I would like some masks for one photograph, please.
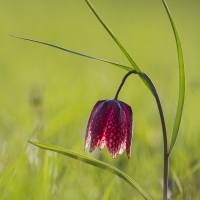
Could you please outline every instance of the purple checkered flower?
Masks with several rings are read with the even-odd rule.
[[[94,107],[90,116],[87,128],[85,140],[85,150],[90,143],[90,153],[98,146],[101,150],[106,145],[112,157],[115,158],[117,154],[122,154],[126,148],[128,158],[132,157],[131,156],[132,131],[133,116],[131,107],[125,103],[116,99],[110,100],[102,100],[98,101]]]

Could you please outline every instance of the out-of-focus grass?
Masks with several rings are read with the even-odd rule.
[[[62,156],[38,149],[27,143],[29,139],[64,147],[83,154],[98,158],[121,169],[132,177],[155,199],[161,199],[162,159],[162,137],[160,123],[156,106],[153,98],[140,79],[134,76],[128,80],[119,98],[132,106],[134,113],[135,123],[132,152],[132,158],[128,160],[125,154],[113,161],[106,149],[101,151],[97,150],[91,154],[83,151],[84,136],[88,118],[93,105],[100,99],[113,98],[117,88],[125,72],[107,64],[82,58],[47,47],[11,38],[8,34],[15,34],[21,36],[45,41],[124,64],[128,63],[120,51],[103,29],[84,2],[80,0],[72,1],[20,1],[2,0],[0,10],[0,45],[0,153],[0,189],[1,199],[141,199],[126,183],[110,174]],[[104,1],[93,1],[94,5],[114,32],[118,38],[128,50],[140,67],[144,71],[152,78],[160,94],[166,117],[168,131],[170,136],[176,109],[178,93],[178,71],[176,50],[172,30],[161,2],[137,1]],[[174,173],[170,173],[170,189],[176,196],[181,188],[183,192],[183,198],[199,199],[200,194],[198,189],[200,182],[200,162],[199,155],[200,127],[199,122],[200,116],[198,107],[200,98],[199,66],[200,62],[198,58],[200,53],[199,40],[200,29],[198,24],[200,3],[196,1],[168,1],[181,38],[184,53],[186,70],[186,99],[182,124],[177,144],[170,158],[170,166]],[[177,183],[177,177],[181,185],[178,190]]]

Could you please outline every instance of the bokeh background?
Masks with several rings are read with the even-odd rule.
[[[113,160],[107,150],[96,150],[91,154],[83,150],[85,131],[90,113],[97,100],[113,98],[120,83],[126,72],[108,64],[80,57],[55,49],[37,44],[12,38],[8,34],[13,34],[52,43],[94,56],[110,60],[130,66],[123,54],[97,20],[83,0],[66,1],[44,0],[27,1],[23,0],[0,0],[0,199],[73,199],[100,200],[142,199],[127,183],[110,173],[93,167],[67,157],[39,149],[31,145],[27,141],[32,140],[60,146],[82,154],[96,158],[115,166],[126,173],[141,185],[144,190],[154,199],[162,199],[162,178],[163,152],[161,126],[156,104],[152,96],[141,80],[137,76],[133,76],[128,79],[118,98],[132,106],[134,114],[134,132],[132,150],[132,156],[129,161],[125,153]],[[138,1],[126,0],[93,0],[92,2],[105,21],[125,47],[142,70],[148,74],[154,82],[160,95],[166,119],[169,141],[171,137],[176,110],[178,94],[178,65],[176,47],[172,30],[161,0],[154,1],[142,0]],[[199,110],[200,92],[199,66],[200,42],[199,38],[200,32],[200,0],[182,1],[167,0],[181,38],[185,61],[186,83],[186,95],[184,111],[180,132],[176,146],[170,158],[170,192],[173,199],[200,199],[200,158],[199,154],[200,130],[200,114]]]

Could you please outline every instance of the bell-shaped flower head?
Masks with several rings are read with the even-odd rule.
[[[101,150],[106,145],[112,157],[115,158],[117,154],[122,154],[126,148],[128,158],[132,157],[131,156],[132,131],[133,121],[133,116],[131,107],[125,103],[116,99],[110,100],[101,100],[97,102],[93,109],[89,119],[86,133],[85,142],[85,150],[90,143],[90,153],[98,146]]]

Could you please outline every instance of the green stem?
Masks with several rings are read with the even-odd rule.
[[[137,74],[140,76],[144,79],[145,79],[151,89],[152,92],[153,90],[153,94],[155,98],[159,112],[162,127],[163,137],[163,148],[164,146],[163,157],[164,162],[163,167],[163,200],[167,200],[168,182],[168,168],[169,164],[168,147],[168,142],[166,126],[165,121],[164,115],[160,99],[156,89],[153,83],[149,77],[144,73],[138,73],[134,70],[130,71],[124,76],[124,77],[121,84],[120,85],[115,96],[115,99],[117,99],[120,91],[129,75],[133,74]]]

